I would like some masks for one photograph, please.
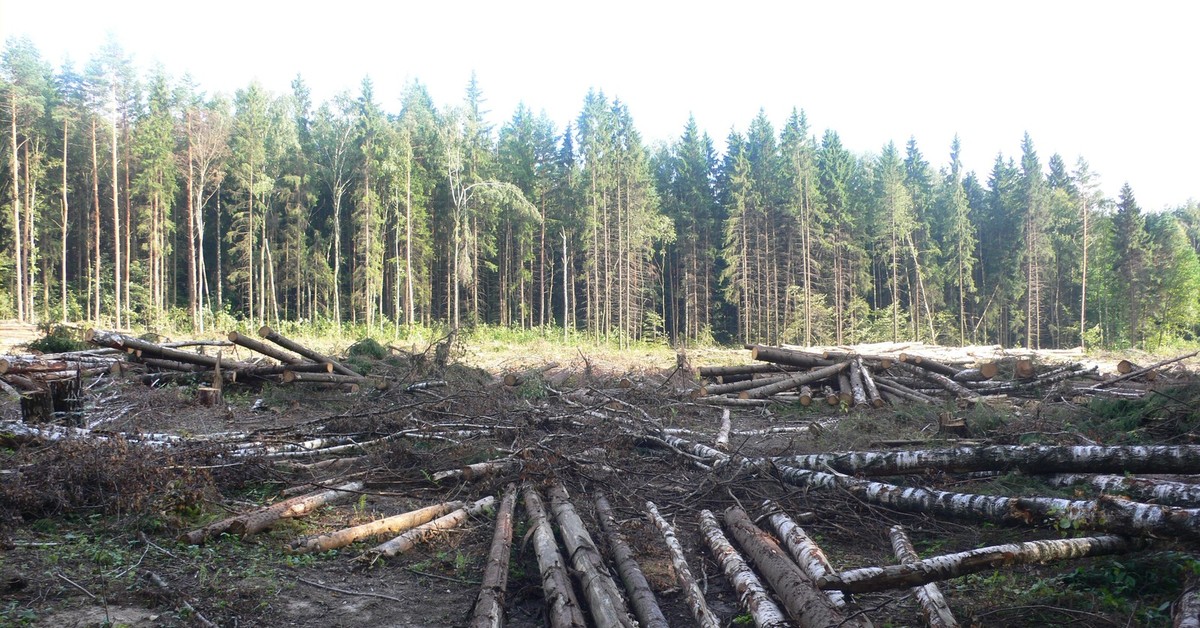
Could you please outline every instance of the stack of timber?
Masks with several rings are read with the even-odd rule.
[[[938,359],[910,351],[867,353],[827,350],[819,351],[748,344],[754,364],[700,367],[699,373],[705,381],[695,394],[706,403],[733,406],[765,406],[774,402],[807,405],[817,403],[861,409],[876,408],[903,403],[939,403],[952,399],[966,404],[997,396],[1073,399],[1090,396],[1140,398],[1156,386],[1166,385],[1166,378],[1157,378],[1163,367],[1178,364],[1200,352],[1190,353],[1142,367],[1123,360],[1118,366],[1118,374],[1102,377],[1095,366],[1090,368],[1079,362],[1041,364],[1032,357],[1006,357],[998,360],[976,361],[960,358]]]

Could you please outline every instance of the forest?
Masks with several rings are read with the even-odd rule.
[[[833,129],[818,131],[798,108],[777,131],[763,111],[723,139],[724,149],[690,118],[671,142],[648,145],[622,101],[597,90],[584,94],[578,117],[560,124],[522,104],[496,129],[475,75],[468,79],[461,103],[437,106],[419,80],[409,83],[393,109],[366,78],[357,89],[317,103],[299,75],[288,93],[274,95],[255,82],[229,94],[209,94],[187,76],[173,77],[161,66],[139,75],[131,55],[112,39],[81,66],[53,67],[29,39],[11,39],[0,58],[0,110],[4,124],[0,178],[0,318],[203,331],[231,323],[357,325],[370,332],[401,334],[415,326],[491,325],[580,335],[611,342],[844,344],[888,340],[1030,347],[1160,347],[1193,341],[1200,330],[1200,205],[1191,200],[1170,211],[1143,212],[1128,184],[1111,200],[1086,161],[1040,156],[1027,133],[1019,155],[998,154],[990,173],[964,172],[957,136],[936,168],[913,138],[866,155],[850,152]]]

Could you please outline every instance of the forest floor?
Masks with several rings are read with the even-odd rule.
[[[442,502],[501,494],[508,483],[562,481],[592,533],[599,537],[592,498],[605,493],[671,625],[694,625],[657,532],[641,515],[649,500],[676,526],[690,563],[722,625],[747,624],[736,596],[700,536],[698,514],[740,505],[752,513],[768,498],[795,516],[814,513],[803,528],[820,544],[836,569],[894,564],[887,528],[903,523],[922,556],[1008,542],[1062,537],[1066,532],[947,520],[868,505],[838,491],[805,491],[744,470],[701,470],[679,455],[615,427],[641,421],[712,435],[723,411],[690,398],[695,376],[677,369],[673,353],[662,351],[562,356],[561,346],[507,348],[499,345],[464,348],[448,368],[409,356],[387,358],[371,368],[406,383],[440,377],[449,385],[430,391],[408,393],[401,387],[355,394],[269,385],[229,387],[222,407],[198,406],[188,386],[148,388],[134,380],[104,377],[89,385],[83,419],[110,436],[47,442],[0,434],[0,626],[190,626],[208,621],[219,626],[462,626],[470,615],[493,534],[492,519],[479,519],[397,557],[362,563],[363,543],[316,555],[292,555],[283,550],[295,539]],[[1137,407],[1018,399],[971,407],[919,405],[863,411],[783,406],[732,410],[735,431],[820,424],[806,433],[732,438],[731,450],[748,456],[872,449],[903,440],[909,449],[944,445],[937,413],[949,410],[965,420],[970,438],[996,444],[1189,443],[1198,435],[1195,386],[1174,393],[1181,405],[1148,413]],[[1165,625],[1193,562],[1186,544],[1163,542],[1140,554],[1014,568],[972,575],[941,584],[950,607],[963,625],[1000,626],[1086,625],[1090,626]],[[365,487],[355,500],[282,522],[254,537],[223,535],[198,546],[180,542],[181,532],[279,499],[284,490],[331,478],[259,455],[236,458],[204,436],[238,431],[266,444],[350,434],[362,442],[416,427],[435,438],[399,438],[364,446],[339,476],[363,479]],[[518,515],[506,599],[508,626],[545,626],[541,581],[527,526]],[[983,478],[938,474],[913,479],[925,486],[972,493],[1085,497],[1091,489],[1054,489],[1018,472]],[[856,596],[855,603],[877,626],[921,625],[916,599],[905,590]],[[469,482],[431,480],[433,473],[517,453],[518,469]],[[115,435],[119,433],[180,435],[187,444],[169,449],[144,448]],[[694,365],[748,362],[744,351],[712,350],[688,355]],[[531,374],[518,386],[503,386],[499,376],[516,370]],[[18,404],[0,404],[0,421],[19,420]]]

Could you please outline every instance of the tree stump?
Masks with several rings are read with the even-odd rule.
[[[199,387],[196,392],[196,399],[199,404],[208,407],[213,407],[219,405],[222,400],[222,393],[221,389],[212,387]]]

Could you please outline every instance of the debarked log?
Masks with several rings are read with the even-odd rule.
[[[728,540],[722,532],[714,514],[708,510],[702,510],[700,514],[700,530],[710,550],[737,594],[742,607],[749,613],[759,628],[784,628],[790,625],[782,610],[771,600],[769,592],[758,577]]]
[[[401,532],[428,522],[449,512],[463,507],[464,503],[460,501],[452,501],[422,508],[329,533],[296,540],[292,542],[288,548],[288,552],[299,554],[323,552],[344,547],[358,541],[385,534]]]
[[[986,547],[952,554],[928,558],[906,564],[855,569],[824,577],[818,582],[822,588],[839,590],[850,593],[864,593],[916,586],[1013,565],[1043,563],[1087,557],[1131,552],[1148,547],[1148,541],[1112,535],[1105,536],[1043,540]]]
[[[333,489],[317,491],[282,501],[250,513],[239,514],[191,531],[181,535],[180,540],[190,544],[198,544],[213,536],[228,532],[242,535],[252,526],[247,526],[247,520],[254,516],[256,522],[252,525],[260,531],[263,527],[259,527],[264,521],[269,525],[294,508],[300,508],[293,516],[306,513],[321,504],[329,503],[333,493],[352,496],[363,488],[362,482],[352,482]]]
[[[359,374],[329,357],[312,350],[289,339],[276,332],[269,327],[264,325],[259,330],[260,336],[284,348],[299,354],[315,362],[326,362],[332,364],[335,371],[344,375],[353,376],[360,376]]]
[[[1028,473],[1131,473],[1154,474],[1200,474],[1200,445],[1182,445],[1177,446],[1011,446],[959,447],[929,450],[891,451],[864,451],[801,455],[771,458],[774,462],[804,469],[823,470],[829,468],[842,473],[878,476],[917,473],[932,470],[951,472],[966,472],[1004,470],[1018,470]]]
[[[408,551],[420,543],[430,540],[444,531],[456,528],[466,522],[470,517],[483,515],[493,508],[496,500],[494,496],[487,496],[469,505],[455,510],[434,520],[405,531],[400,535],[367,551],[356,560],[371,562],[380,557],[392,557]]]

